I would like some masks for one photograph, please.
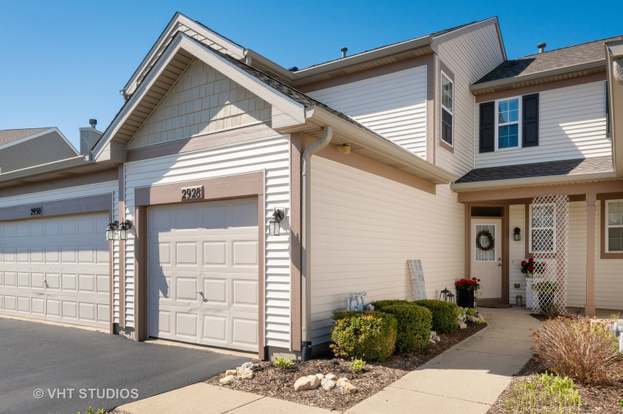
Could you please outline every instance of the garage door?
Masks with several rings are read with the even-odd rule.
[[[235,201],[183,204],[149,207],[148,212],[148,252],[149,336],[243,350],[256,351],[258,338],[258,216],[256,199],[243,199]]]
[[[104,230],[108,221],[106,213],[55,218],[26,220],[0,223],[0,313],[17,316],[108,329],[109,317],[109,248],[104,236]]]

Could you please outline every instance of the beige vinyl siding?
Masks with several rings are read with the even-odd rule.
[[[437,185],[437,195],[431,194],[364,171],[315,156],[312,161],[312,246],[311,276],[312,340],[314,344],[328,341],[332,311],[344,308],[350,293],[367,291],[366,302],[387,298],[405,298],[411,294],[407,271],[406,259],[421,259],[426,281],[427,298],[437,298],[440,290],[446,287],[452,290],[454,280],[464,275],[464,206],[458,203],[455,194],[445,185]]]
[[[58,189],[5,197],[0,197],[0,208],[33,203],[34,204],[38,203],[98,195],[105,194],[112,194],[113,198],[112,211],[114,219],[118,219],[118,182],[116,180],[79,186],[74,186]],[[114,242],[113,251],[113,322],[119,323],[119,247],[118,242]],[[101,237],[105,238],[105,228],[101,229]]]
[[[566,287],[567,291],[567,305],[574,307],[583,307],[586,302],[586,239],[587,235],[586,226],[586,203],[583,201],[569,203],[568,234],[568,243],[567,247],[568,261],[568,274]],[[596,297],[597,306],[601,308],[600,300]],[[600,277],[596,272],[596,280]],[[597,260],[599,260],[599,253],[597,253]]]
[[[600,231],[601,222],[600,217],[600,203],[604,202],[600,200],[597,204],[596,231],[596,236],[598,239],[595,244],[596,251],[595,278],[595,289],[596,305],[598,308],[623,310],[623,259],[600,259],[601,234]]]
[[[525,228],[525,207],[522,203],[521,205],[513,205],[509,206],[509,257],[509,300],[511,304],[516,304],[516,295],[523,295],[525,305],[526,301],[526,296],[525,292],[526,286],[526,279],[523,273],[521,273],[521,262],[526,257],[525,246],[525,238],[529,234]],[[521,241],[515,241],[513,237],[513,229],[517,227],[521,229]],[[513,286],[518,283],[520,286],[518,289]]]
[[[372,130],[423,158],[426,159],[426,127],[427,79],[427,64],[421,66],[327,88],[307,93],[312,97],[329,106],[348,115]]]
[[[138,130],[128,145],[130,149],[186,138],[193,136],[268,122],[272,118],[270,105],[214,69],[199,61],[195,61],[180,78],[159,104],[147,123]]]
[[[470,85],[489,72],[503,61],[503,55],[500,47],[496,25],[492,23],[441,43],[435,47],[439,59],[454,75],[454,89],[455,93],[454,112],[454,151],[451,152],[440,146],[438,138],[436,142],[436,148],[435,157],[437,165],[460,176],[472,169],[474,164],[474,127],[475,123],[474,114],[474,97],[470,90]],[[437,90],[436,96],[441,96]]]
[[[554,89],[546,90],[539,93],[539,145],[534,147],[511,149],[496,152],[478,153],[478,142],[475,142],[474,150],[476,154],[476,168],[493,167],[506,165],[605,156],[611,156],[611,141],[607,135],[607,130],[605,92],[605,81],[600,81]]]
[[[126,217],[133,221],[135,188],[139,187],[188,181],[260,171],[265,171],[265,207],[267,216],[266,227],[268,229],[268,217],[274,208],[290,208],[289,165],[289,137],[278,135],[266,126],[266,137],[255,142],[229,146],[213,150],[192,152],[127,163],[125,168],[126,198]],[[290,344],[290,285],[289,236],[287,232],[283,232],[278,236],[266,236],[265,250],[266,254],[265,272],[266,282],[265,287],[266,345],[288,348]],[[131,235],[126,244],[126,326],[134,326],[134,239]]]

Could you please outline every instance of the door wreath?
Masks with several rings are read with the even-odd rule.
[[[489,230],[483,230],[477,233],[476,239],[476,243],[477,247],[481,250],[486,251],[490,250],[494,248],[494,240],[493,236]]]

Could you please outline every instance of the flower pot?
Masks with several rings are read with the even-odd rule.
[[[474,288],[457,288],[457,305],[461,307],[470,308],[474,308]]]

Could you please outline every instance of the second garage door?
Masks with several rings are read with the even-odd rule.
[[[258,217],[257,199],[243,199],[232,201],[169,205],[148,207],[148,244],[149,336],[250,351],[256,351],[258,347]]]

